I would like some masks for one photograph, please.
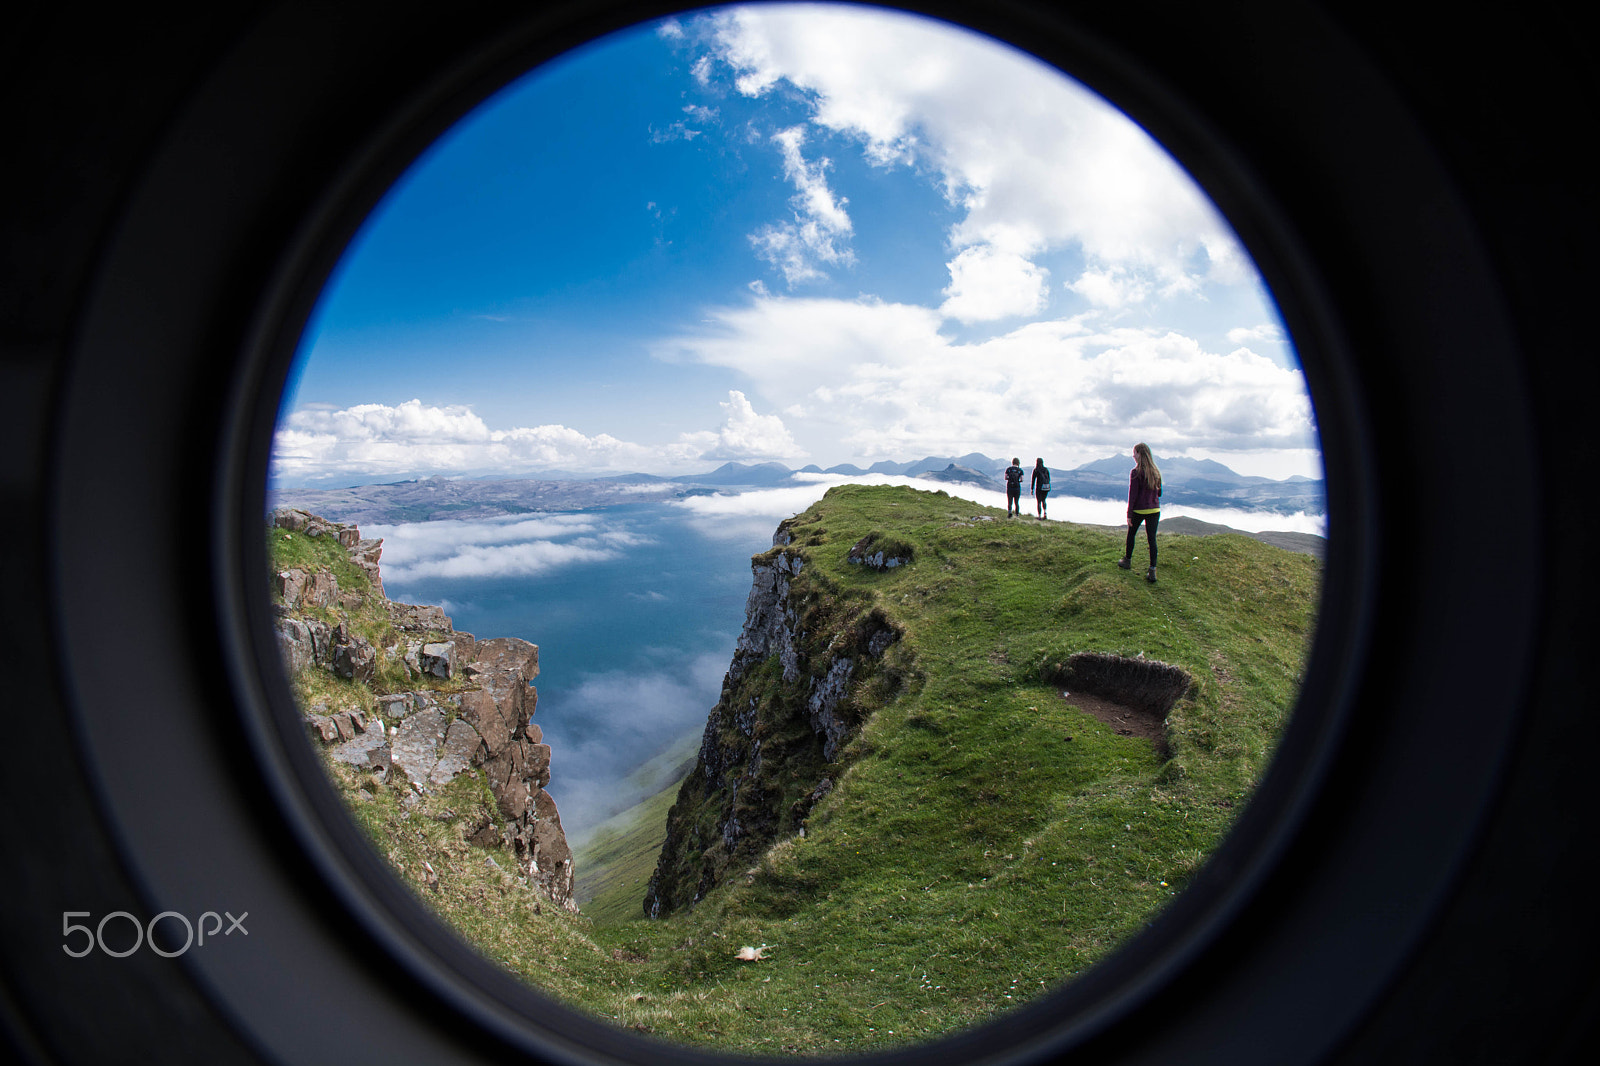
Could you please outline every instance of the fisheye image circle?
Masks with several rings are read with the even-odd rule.
[[[480,105],[419,157],[368,217],[326,285],[303,338],[273,437],[267,522],[275,634],[309,737],[352,817],[403,883],[485,957],[561,1001],[646,1038],[753,1056],[839,1056],[924,1043],[988,1022],[1082,974],[1147,926],[1191,881],[1249,801],[1294,707],[1315,627],[1326,533],[1322,459],[1306,379],[1267,286],[1231,228],[1186,171],[1135,122],[1086,87],[1016,48],[942,22],[863,6],[769,4],[704,10],[614,33],[539,67]]]

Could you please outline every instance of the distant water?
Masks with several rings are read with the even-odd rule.
[[[686,732],[699,730],[717,698],[741,625],[750,583],[750,556],[769,547],[775,522],[718,523],[663,502],[563,512],[555,526],[543,515],[485,522],[435,522],[363,528],[364,535],[386,538],[382,562],[386,591],[394,601],[441,604],[459,628],[480,638],[520,637],[541,646],[536,720],[553,749],[551,791],[570,838],[579,843],[602,820],[636,802],[650,782],[628,781],[631,773]]]

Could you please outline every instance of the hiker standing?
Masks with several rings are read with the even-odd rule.
[[[1020,516],[1020,494],[1023,471],[1016,456],[1012,458],[1011,464],[1004,473],[1007,502],[1007,517],[1014,515]]]
[[[1035,496],[1037,516],[1042,519],[1047,519],[1047,496],[1050,490],[1050,475],[1048,469],[1044,466],[1042,458],[1036,458],[1036,464],[1032,471],[1030,479],[1030,486]]]
[[[1129,500],[1127,513],[1128,529],[1124,555],[1116,564],[1123,569],[1131,569],[1131,556],[1140,522],[1145,523],[1150,563],[1146,576],[1148,583],[1157,582],[1157,549],[1156,536],[1160,510],[1159,502],[1162,491],[1162,477],[1147,445],[1142,442],[1134,445],[1135,465],[1130,474]]]

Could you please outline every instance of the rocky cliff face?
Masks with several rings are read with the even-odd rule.
[[[316,704],[302,709],[308,728],[334,760],[361,767],[385,779],[398,774],[416,799],[470,771],[484,775],[501,818],[485,813],[466,831],[470,841],[487,846],[503,844],[513,848],[522,874],[552,902],[573,911],[573,863],[554,800],[544,789],[550,778],[551,750],[532,718],[537,704],[538,646],[513,637],[477,641],[471,633],[457,632],[441,608],[391,602],[384,596],[378,565],[382,541],[362,539],[356,526],[330,522],[303,511],[286,509],[273,513],[275,528],[336,540],[369,581],[366,590],[341,589],[330,569],[290,568],[273,574],[279,648],[290,673],[319,670],[366,685],[376,696],[374,706]]]
[[[819,542],[820,532],[791,519],[779,526],[772,549],[752,559],[753,580],[743,628],[718,701],[708,717],[695,767],[684,781],[668,818],[667,835],[644,901],[645,913],[654,918],[695,903],[730,874],[745,870],[773,842],[803,830],[812,806],[829,792],[848,758],[847,746],[872,708],[899,688],[901,667],[885,663],[885,652],[900,639],[898,629],[862,599],[848,597],[809,567],[805,547]]]

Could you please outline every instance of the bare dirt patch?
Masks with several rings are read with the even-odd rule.
[[[1140,736],[1150,741],[1163,758],[1170,757],[1164,722],[1173,704],[1191,688],[1192,678],[1181,668],[1157,661],[1092,652],[1077,652],[1060,662],[1047,662],[1040,671],[1044,679],[1056,686],[1068,703],[1106,723],[1122,735]]]
[[[1140,737],[1150,742],[1164,759],[1170,757],[1163,716],[1129,707],[1089,693],[1062,691],[1061,696],[1068,705],[1084,712],[1113,728],[1118,734]]]

